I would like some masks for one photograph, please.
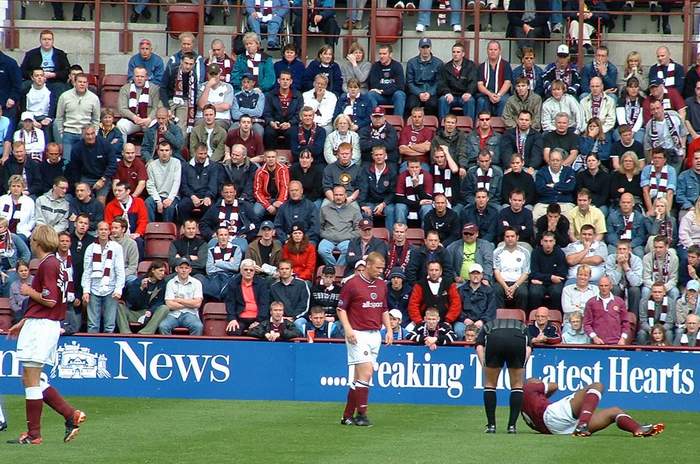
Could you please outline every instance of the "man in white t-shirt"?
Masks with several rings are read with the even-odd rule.
[[[528,299],[528,288],[527,283],[530,270],[530,254],[528,250],[518,244],[518,230],[507,226],[504,230],[504,246],[499,246],[493,253],[494,278],[496,282],[494,288],[497,307],[503,307],[507,299],[515,303],[507,307],[526,308]]]
[[[179,258],[175,269],[178,276],[173,278],[167,283],[165,293],[165,303],[170,311],[166,317],[159,325],[159,332],[164,335],[170,335],[175,328],[182,327],[187,328],[191,335],[202,335],[203,327],[198,311],[203,301],[202,284],[196,279],[190,276],[192,268],[188,258]]]
[[[575,283],[577,274],[578,267],[583,264],[590,266],[591,270],[591,274],[590,279],[591,283],[596,283],[605,274],[605,260],[608,254],[606,243],[595,240],[595,227],[589,224],[584,224],[580,230],[580,239],[568,245],[564,250],[569,268],[566,285]]]

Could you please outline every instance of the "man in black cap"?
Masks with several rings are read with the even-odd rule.
[[[321,278],[319,282],[312,287],[311,294],[311,302],[310,307],[319,306],[324,308],[327,320],[332,321],[337,320],[337,307],[339,299],[340,287],[335,281],[336,271],[334,266],[326,265],[322,268]]]
[[[400,311],[402,316],[403,326],[407,325],[410,320],[408,313],[408,304],[412,289],[412,287],[406,283],[406,276],[404,270],[398,266],[394,266],[388,275],[389,281],[387,297],[388,303],[388,307],[392,310],[396,309]]]
[[[363,260],[371,252],[379,252],[386,260],[387,252],[387,243],[383,240],[373,236],[372,228],[374,223],[369,219],[365,218],[359,221],[358,227],[361,236],[351,239],[347,249],[346,268],[346,275],[349,275],[355,267],[356,261]]]
[[[395,128],[390,124],[386,122],[384,108],[377,106],[372,111],[371,116],[370,125],[360,128],[358,133],[360,141],[361,157],[363,163],[372,163],[372,151],[375,146],[384,146],[387,152],[387,161],[389,165],[396,167],[399,161],[398,148],[398,134]]]
[[[419,54],[408,61],[406,67],[406,83],[408,98],[408,107],[411,108],[418,106],[424,107],[427,114],[437,115],[437,82],[439,70],[443,64],[442,60],[432,54],[432,43],[430,38],[424,37],[419,40],[418,46],[419,48]]]

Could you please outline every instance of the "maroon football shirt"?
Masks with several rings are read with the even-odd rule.
[[[339,298],[338,310],[346,310],[351,327],[355,330],[379,330],[382,326],[382,317],[384,312],[388,311],[387,298],[387,289],[385,281],[377,279],[371,282],[366,279],[360,272],[352,278],[342,287]]]
[[[32,283],[32,288],[41,294],[43,299],[55,302],[55,305],[51,308],[42,305],[29,298],[25,318],[47,319],[61,321],[65,318],[66,308],[66,302],[65,291],[67,283],[66,271],[62,270],[60,262],[54,254],[47,254],[41,262]]]
[[[551,433],[545,424],[543,417],[546,409],[550,404],[550,402],[546,395],[544,383],[539,382],[537,383],[526,383],[523,389],[524,395],[522,407],[522,415],[524,420],[530,428],[544,434],[549,434]]]

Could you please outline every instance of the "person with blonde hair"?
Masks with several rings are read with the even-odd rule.
[[[636,204],[641,205],[642,196],[643,196],[641,185],[641,168],[639,160],[634,151],[627,151],[619,158],[619,166],[615,171],[611,173],[610,188],[610,199],[613,203],[618,202],[623,193],[629,193],[633,195]]]
[[[31,232],[35,225],[35,203],[33,199],[26,194],[26,183],[24,179],[21,175],[11,175],[8,181],[9,189],[7,194],[0,196],[0,217],[7,219],[9,223],[9,230],[13,233],[20,235],[27,243]]]
[[[259,37],[255,32],[246,32],[243,37],[243,43],[245,47],[245,53],[238,56],[232,75],[231,84],[237,92],[241,90],[242,80],[245,75],[252,75],[255,87],[264,93],[270,91],[274,87],[276,79],[272,57],[261,51],[262,49]]]
[[[642,64],[641,54],[637,51],[630,51],[627,55],[624,65],[618,79],[618,88],[621,93],[624,91],[630,78],[635,77],[638,81],[640,89],[646,90],[648,87],[648,76],[643,67]]]
[[[348,88],[349,80],[353,78],[357,79],[360,89],[364,93],[368,92],[367,82],[372,64],[365,59],[366,55],[364,48],[357,42],[353,42],[348,49],[348,54],[339,64],[341,71],[343,82],[343,91],[348,93]]]
[[[352,120],[347,114],[340,114],[335,117],[333,125],[335,130],[329,133],[325,139],[324,148],[324,154],[325,160],[328,165],[333,164],[337,159],[337,153],[339,146],[343,143],[349,143],[352,147],[352,163],[359,163],[361,159],[361,155],[359,143],[359,136],[356,131],[351,130]]]

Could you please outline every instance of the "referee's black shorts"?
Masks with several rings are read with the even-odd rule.
[[[528,342],[527,337],[521,330],[513,328],[498,328],[491,331],[485,338],[484,349],[485,347],[485,366],[492,368],[501,368],[505,365],[509,368],[524,368],[526,359],[526,349]]]

